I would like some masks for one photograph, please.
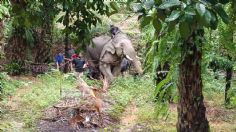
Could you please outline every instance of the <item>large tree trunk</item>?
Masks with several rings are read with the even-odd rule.
[[[202,56],[201,49],[201,44],[200,46],[199,44],[197,48],[196,40],[196,36],[200,36],[203,37],[203,32],[202,30],[198,30],[190,36],[189,40],[183,43],[182,51],[191,51],[186,53],[182,53],[183,60],[179,67],[180,72],[179,75],[179,83],[178,87],[180,98],[178,106],[178,114],[177,131],[180,132],[208,132],[209,130],[209,126],[208,121],[205,115],[206,108],[205,107],[203,101],[202,87],[203,87],[202,83],[201,72],[201,62]]]
[[[52,5],[53,7],[52,3],[46,0],[44,0],[43,3],[43,10],[44,18],[43,18],[45,23],[42,25],[42,29],[40,34],[39,36],[39,40],[37,44],[36,42],[36,53],[35,62],[40,63],[49,63],[50,61],[51,50],[52,44],[52,38],[51,31],[52,33],[53,16],[49,14],[50,7],[51,8],[53,8]]]
[[[227,66],[226,73],[226,79],[225,94],[225,102],[226,106],[228,104],[230,104],[230,97],[228,96],[228,92],[231,86],[231,82],[233,73],[233,66],[229,66],[228,68]],[[231,57],[228,57],[230,61],[231,61]]]

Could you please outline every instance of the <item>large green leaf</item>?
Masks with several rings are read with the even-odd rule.
[[[189,37],[191,33],[191,31],[189,23],[185,22],[187,21],[182,21],[181,23],[180,21],[179,28],[179,29],[181,37],[185,39]]]
[[[229,17],[225,11],[223,7],[223,5],[218,3],[219,4],[217,4],[213,7],[215,7],[215,10],[222,19],[224,23],[228,24],[229,22]]]
[[[181,2],[178,0],[167,0],[169,1],[164,1],[159,7],[160,9],[164,9],[171,8],[172,7],[181,5]]]
[[[206,9],[203,19],[204,19],[204,23],[206,27],[210,27],[212,18],[210,11],[207,9]]]
[[[201,17],[203,17],[206,11],[206,9],[205,5],[201,4],[202,3],[197,3],[196,5],[196,9],[198,13]]]
[[[165,20],[166,22],[170,22],[175,20],[178,19],[181,14],[181,11],[173,10],[175,11],[172,11],[171,15],[167,18]]]

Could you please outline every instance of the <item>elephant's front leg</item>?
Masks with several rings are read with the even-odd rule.
[[[111,72],[111,68],[110,64],[102,63],[100,63],[99,68],[102,73],[107,79],[110,84],[114,78],[113,74]]]
[[[117,77],[118,76],[119,76],[121,72],[121,68],[120,65],[116,65],[113,69],[112,74],[113,72],[113,75]]]

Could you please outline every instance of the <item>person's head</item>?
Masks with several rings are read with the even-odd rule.
[[[74,54],[70,57],[73,59],[79,58],[78,57],[78,55],[76,54]]]
[[[120,33],[120,29],[117,27],[113,25],[111,25],[110,28],[110,32],[112,35],[116,35],[119,31]]]
[[[58,49],[57,54],[62,55],[64,54],[59,50]]]

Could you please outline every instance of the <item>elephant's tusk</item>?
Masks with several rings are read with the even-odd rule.
[[[133,61],[133,60],[130,56],[126,55],[126,58],[131,61]]]
[[[141,58],[136,55],[136,58],[140,59]]]

